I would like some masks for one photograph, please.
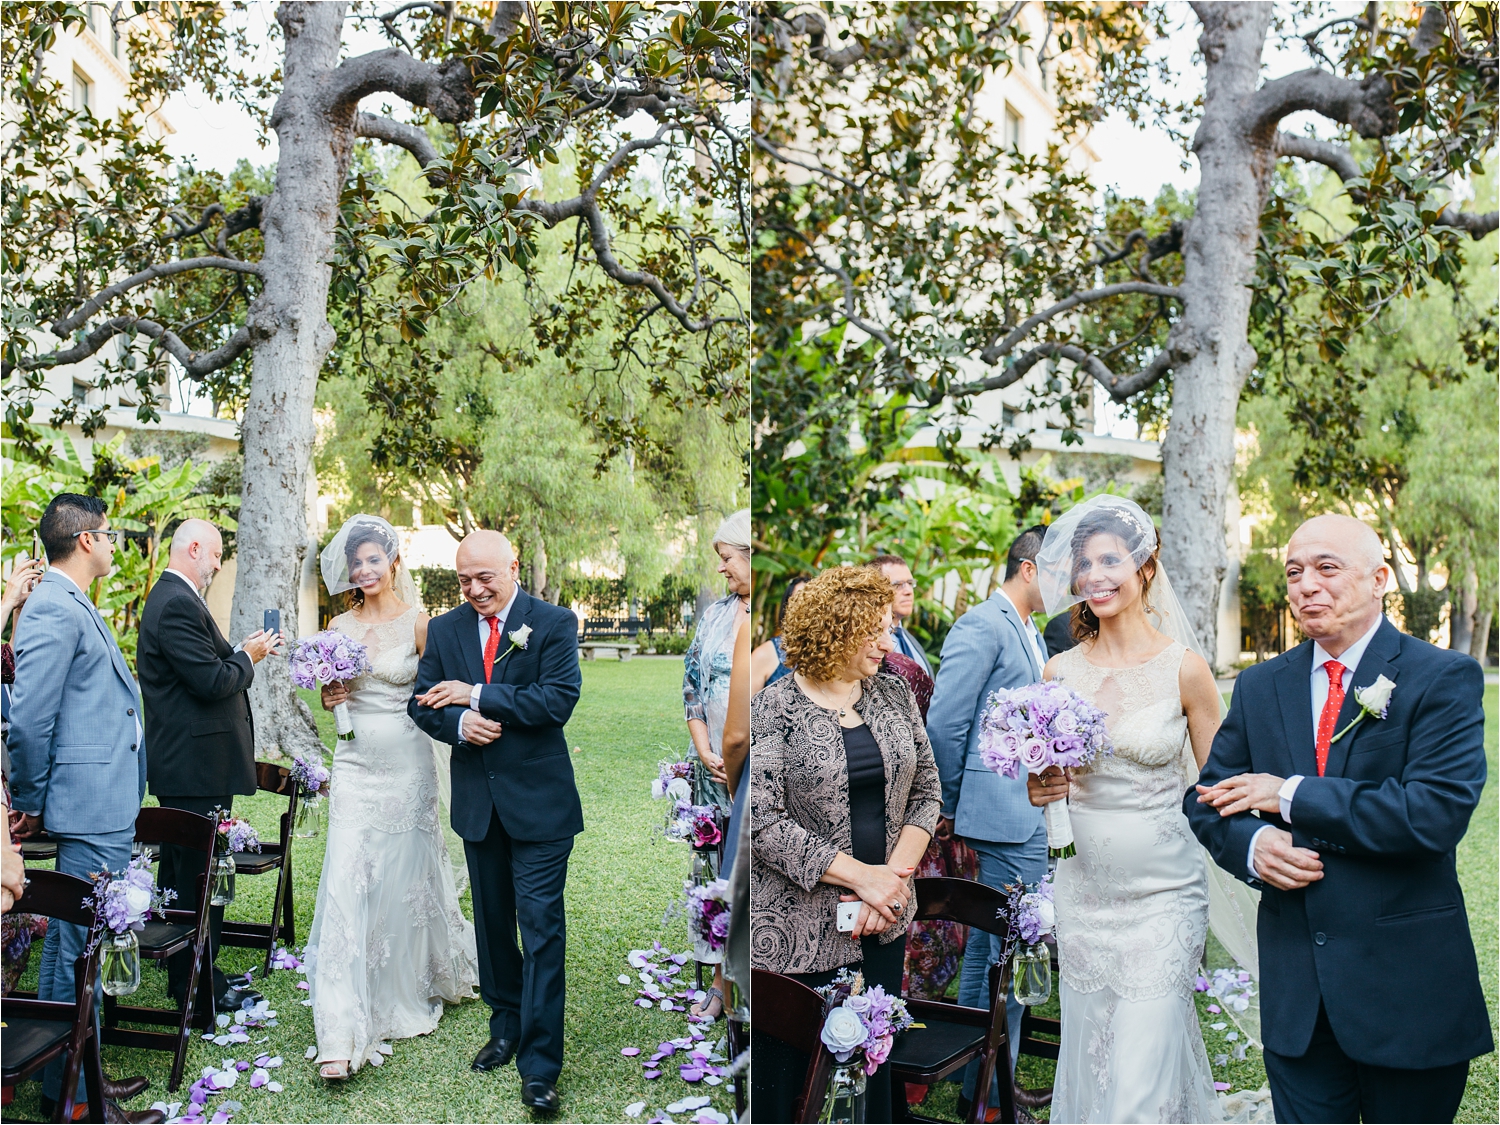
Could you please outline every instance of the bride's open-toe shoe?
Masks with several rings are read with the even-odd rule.
[[[707,991],[706,1000],[692,1004],[690,1015],[693,1019],[705,1021],[716,1021],[722,1016],[724,1009],[724,996],[722,991],[718,986],[713,986]]]
[[[349,1060],[344,1060],[324,1062],[320,1067],[320,1076],[327,1081],[333,1082],[346,1080],[350,1075]]]

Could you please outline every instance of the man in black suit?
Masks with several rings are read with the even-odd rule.
[[[1381,614],[1381,599],[1390,574],[1380,542],[1368,526],[1345,516],[1321,516],[1301,525],[1288,546],[1286,568],[1290,606],[1308,640],[1285,655],[1243,671],[1196,790],[1185,795],[1184,808],[1194,831],[1221,867],[1261,890],[1258,930],[1264,1058],[1278,1122],[1451,1121],[1463,1096],[1470,1059],[1495,1049],[1454,858],[1486,779],[1481,668],[1472,658],[1399,633]]]
[[[141,620],[137,657],[147,739],[153,753],[148,757],[148,784],[161,806],[208,815],[215,806],[230,810],[234,795],[256,792],[253,724],[247,690],[254,677],[254,665],[278,648],[280,635],[258,631],[236,648],[225,640],[202,598],[222,560],[222,537],[212,523],[193,518],[179,525],[171,541],[168,567],[147,596]],[[181,909],[197,908],[197,881],[203,862],[201,852],[164,844],[160,861],[159,882],[176,890]],[[215,965],[213,990],[220,1010],[234,1010],[261,997],[247,985],[232,984]],[[184,951],[168,960],[169,990],[180,1005],[184,1000],[192,956]],[[210,946],[216,957],[222,930],[223,907],[211,907]]]
[[[482,997],[492,1010],[489,1041],[473,1061],[474,1070],[491,1070],[516,1058],[525,1106],[554,1113],[560,1105],[556,1085],[562,1067],[565,988],[564,885],[573,838],[584,828],[564,727],[580,695],[576,615],[527,594],[518,584],[519,565],[506,537],[494,531],[475,531],[458,548],[456,568],[465,604],[431,621],[408,713],[429,736],[452,745],[452,828],[463,839],[472,888]]]

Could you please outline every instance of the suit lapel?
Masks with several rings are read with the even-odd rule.
[[[484,683],[483,662],[483,651],[478,640],[479,618],[477,612],[466,602],[457,609],[458,643],[467,674],[467,678],[470,683]]]
[[[1278,705],[1283,725],[1285,742],[1291,761],[1291,773],[1316,776],[1316,753],[1312,714],[1311,675],[1312,645],[1310,641],[1299,646],[1277,672],[1274,679]]]
[[[66,585],[69,593],[81,606],[94,624],[105,644],[110,656],[112,666],[123,682],[133,693],[135,689],[133,679],[116,642],[103,621],[102,616],[87,595],[69,580],[60,578]]]
[[[510,650],[509,634],[524,626],[531,624],[533,598],[524,590],[518,588],[515,603],[505,623],[497,655]],[[500,664],[498,681],[504,683],[511,682],[513,670],[523,650],[518,648],[509,654]]]
[[[1034,650],[1016,611],[1006,598],[997,595],[997,604],[1003,617],[1014,632],[1019,642],[1029,668],[1031,669],[1033,681],[1040,678],[1041,669],[1037,667]]]
[[[1397,681],[1397,670],[1390,662],[1399,654],[1401,635],[1388,620],[1384,620],[1369,644],[1353,675],[1334,728],[1334,735],[1346,728],[1360,712],[1360,706],[1356,698],[1356,692],[1372,684],[1382,675],[1393,681]],[[1331,744],[1325,772],[1326,776],[1342,776],[1353,742],[1369,727],[1378,726],[1380,721],[1367,716],[1339,740]]]

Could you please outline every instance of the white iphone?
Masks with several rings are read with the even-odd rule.
[[[838,932],[852,933],[856,924],[862,904],[861,900],[851,902],[839,902],[837,909],[836,924]]]

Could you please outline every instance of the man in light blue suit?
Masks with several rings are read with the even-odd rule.
[[[15,630],[16,676],[9,743],[13,808],[22,815],[16,836],[24,838],[43,828],[58,841],[57,870],[85,878],[103,870],[121,871],[130,861],[136,820],[146,788],[146,762],[138,694],[130,672],[109,628],[85,593],[90,583],[111,571],[117,531],[109,529],[104,502],[94,497],[63,493],[51,500],[38,528],[50,565],[25,606]],[[85,928],[54,921],[47,933],[40,966],[39,999],[72,1000],[75,994],[73,964],[85,947]],[[43,1095],[54,1102],[59,1097],[62,1069],[60,1062],[46,1069]]]
[[[937,832],[955,831],[978,853],[981,882],[996,888],[1020,881],[1035,883],[1047,872],[1047,845],[1041,810],[1029,804],[1025,779],[1008,780],[984,766],[978,750],[979,721],[991,692],[1038,682],[1047,658],[1043,641],[1030,616],[1044,608],[1034,561],[1047,531],[1043,525],[1021,531],[1009,548],[1003,585],[992,595],[958,619],[946,637],[926,725],[941,777],[943,814]],[[966,946],[958,1000],[966,1006],[988,1007],[988,968],[1000,955],[1001,940],[972,929]],[[1014,1065],[1023,1007],[1010,997],[1007,1012]],[[976,1068],[971,1066],[964,1082],[964,1100],[972,1099]],[[998,1087],[987,1104],[997,1105]]]

